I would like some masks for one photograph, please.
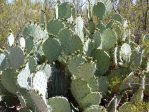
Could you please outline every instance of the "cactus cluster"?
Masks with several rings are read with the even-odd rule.
[[[19,112],[129,112],[127,111],[138,112],[149,111],[148,103],[144,101],[144,96],[149,96],[148,93],[149,89],[146,83],[149,78],[148,73],[149,68],[148,63],[148,46],[149,42],[148,35],[143,36],[142,45],[137,45],[132,38],[131,29],[128,27],[127,20],[119,14],[112,12],[112,4],[110,0],[102,0],[93,6],[89,0],[88,12],[89,18],[85,19],[80,15],[76,13],[74,5],[71,3],[66,2],[62,3],[57,3],[56,8],[56,17],[50,21],[42,20],[43,25],[39,23],[30,21],[24,28],[19,41],[14,41],[14,36],[12,32],[8,38],[8,47],[0,53],[0,101],[7,103],[9,102],[5,99],[10,98],[9,93],[13,98],[17,99],[16,107]],[[14,104],[12,100],[11,104]]]

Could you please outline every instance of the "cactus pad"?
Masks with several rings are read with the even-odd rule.
[[[22,48],[16,47],[12,48],[11,47],[8,51],[8,57],[10,64],[10,65],[13,69],[17,69],[24,64],[24,54],[22,50],[20,49]]]
[[[88,94],[91,92],[91,91],[87,83],[84,81],[80,79],[74,79],[73,81],[72,79],[71,87],[71,91],[76,100],[79,101],[83,98]]]
[[[97,105],[93,105],[89,107],[84,110],[83,112],[107,112],[105,108],[101,106]]]
[[[17,72],[16,74],[15,70],[11,69],[6,69],[8,70],[4,70],[2,75],[1,78],[1,82],[4,87],[10,92],[14,94],[16,94],[17,90]]]
[[[51,107],[51,112],[71,112],[71,110],[70,105],[68,101],[65,97],[55,96],[57,97],[53,97],[49,99],[48,100],[48,105],[52,106]]]
[[[81,37],[77,37],[79,36],[73,34],[72,31],[67,28],[64,29],[60,32],[58,37],[61,43],[62,47],[62,49],[65,55],[69,55],[78,50],[81,50],[82,52],[83,48],[83,44],[80,38]]]
[[[74,17],[75,13],[75,10],[74,5],[67,2],[63,2],[65,3],[60,4],[58,8],[58,14],[59,18],[63,18],[66,19],[71,17],[72,14]]]
[[[84,109],[85,108],[86,108],[92,105],[96,105],[100,104],[102,96],[99,92],[92,92],[90,93],[81,100],[80,102]]]
[[[97,61],[97,67],[96,74],[98,75],[102,75],[108,70],[110,62],[110,58],[108,54],[104,51],[99,49],[96,49],[92,51],[91,55],[95,61],[96,59]]]
[[[117,42],[117,35],[116,34],[113,30],[107,29],[106,30],[105,29],[101,35],[101,48],[105,50],[107,50],[111,48],[115,47],[115,45]]]
[[[61,52],[61,47],[60,43],[57,39],[53,38],[49,38],[43,43],[43,47],[42,48],[44,53],[47,58],[48,58],[49,62],[51,62],[57,59],[59,56]]]
[[[93,15],[99,18],[99,19],[103,19],[104,15],[105,15],[106,9],[105,5],[101,2],[98,2],[97,5],[94,5],[93,10]]]
[[[53,21],[49,21],[47,25],[47,29],[49,34],[57,35],[60,31],[63,27],[64,29],[64,23],[60,20],[51,20]]]

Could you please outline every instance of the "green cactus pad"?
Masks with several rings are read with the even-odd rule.
[[[29,66],[30,72],[34,72],[36,68],[37,62],[34,57],[30,56],[28,62],[29,60]]]
[[[91,92],[91,91],[87,83],[87,82],[84,81],[80,79],[74,79],[73,81],[72,79],[71,86],[71,91],[74,97],[77,101],[79,101],[85,97],[85,96]]]
[[[122,82],[120,86],[120,91],[130,88],[132,88],[131,86],[131,82],[132,84],[135,83],[139,83],[139,78],[133,74],[135,73],[133,72],[131,72]]]
[[[51,20],[53,21],[49,21],[47,25],[47,29],[49,34],[58,35],[58,34],[63,27],[64,29],[64,23],[60,20]]]
[[[93,58],[93,59],[97,61],[97,66],[96,75],[102,75],[108,70],[110,62],[110,58],[108,54],[104,51],[99,49],[96,49],[92,51],[91,55]]]
[[[101,33],[106,29],[106,27],[101,21],[96,27],[98,28]]]
[[[108,88],[109,84],[108,79],[106,76],[100,76],[98,80],[99,84],[98,83],[99,87],[98,85],[99,91],[100,92],[101,92],[104,97],[108,92]]]
[[[137,109],[137,108],[134,104],[127,102],[125,103],[119,108],[119,112],[138,112]]]
[[[11,69],[6,69],[8,70],[4,70],[2,75],[1,78],[1,82],[4,87],[10,92],[14,94],[16,94],[17,90],[17,72],[16,74],[15,70]]]
[[[71,56],[68,62],[68,68],[71,73],[71,74],[75,74],[78,66],[79,66],[83,63],[85,62],[85,58],[81,55],[75,55],[77,56],[72,57],[74,56]]]
[[[71,110],[70,105],[68,101],[65,97],[55,96],[57,97],[53,97],[49,99],[48,100],[48,105],[50,105],[52,109],[51,112],[71,112]]]
[[[100,91],[99,90],[99,86],[97,77],[94,76],[90,78],[87,82],[89,86],[90,87],[92,92]]]
[[[112,29],[113,21],[112,20],[106,24],[106,29]]]
[[[93,105],[89,107],[84,110],[83,112],[107,112],[105,108],[101,106],[97,105]]]
[[[62,18],[66,19],[71,17],[71,15],[75,16],[75,9],[73,4],[67,2],[63,2],[65,3],[60,4],[58,8],[58,17],[62,19]]]
[[[23,31],[23,37],[26,38],[31,37],[35,37],[37,35],[36,26],[32,23],[27,25],[26,26]]]
[[[103,32],[101,35],[101,45],[102,49],[106,50],[110,50],[108,49],[115,47],[115,45],[117,42],[117,35],[116,34],[113,30],[107,29],[104,31]]]
[[[112,18],[113,19],[121,23],[122,24],[123,24],[123,20],[124,21],[122,16],[119,14],[114,14]]]
[[[101,0],[99,1],[103,2],[106,8],[106,15],[110,14],[113,8],[113,2],[112,4],[111,0]]]
[[[125,38],[124,33],[126,33],[124,30],[123,26],[120,22],[116,21],[112,21],[112,24],[111,29],[112,29],[116,32],[117,36],[119,42],[125,41],[126,37]]]
[[[31,37],[27,37],[29,38],[25,38],[25,43],[27,51],[27,53],[31,53],[30,52],[33,48],[33,43],[34,45],[33,38]]]
[[[93,61],[92,63],[92,60],[88,60],[88,62],[86,62],[84,61],[88,59],[84,59],[86,58],[80,55],[78,55],[73,57],[69,60],[68,64],[68,68],[72,75],[77,78],[80,78],[87,81],[88,79],[89,81],[91,77],[93,77],[96,70],[96,65]]]
[[[142,51],[140,51],[136,49],[135,48],[132,52],[130,62],[130,68],[133,70],[135,70],[139,68],[142,62],[142,58],[143,54]]]
[[[58,58],[61,53],[61,47],[60,43],[57,39],[53,38],[48,38],[43,44],[42,48],[44,53],[47,58],[48,58],[49,62],[51,62],[57,59],[58,59]]]
[[[83,108],[86,108],[91,106],[92,105],[96,105],[100,104],[102,97],[102,95],[98,92],[92,92],[90,93],[86,96],[80,101],[80,106],[81,104]]]
[[[42,29],[39,25],[32,23],[31,23],[27,25],[26,26],[23,31],[23,36],[25,39],[31,37],[32,37],[34,42],[37,43],[35,42],[39,42],[39,40],[47,38],[48,34],[47,36],[48,33],[44,30],[42,30]]]
[[[93,34],[95,30],[96,26],[95,28],[95,22],[94,24],[93,20],[89,20],[87,24],[87,29],[89,30],[90,34]],[[87,31],[86,33],[88,33]]]
[[[82,51],[83,49],[83,44],[79,36],[75,35],[73,35],[72,31],[67,28],[66,28],[61,31],[60,32],[58,37],[62,45],[62,49],[65,55],[69,55],[78,50]]]
[[[30,91],[30,94],[31,98],[33,101],[35,105],[36,110],[38,110],[40,112],[49,112],[50,111],[51,112],[51,107],[46,104],[46,103],[39,94],[34,91]]]
[[[19,95],[20,97],[20,94],[23,98],[24,101],[25,99],[26,106],[32,110],[35,110],[35,106],[34,102],[31,97],[30,95],[30,91],[29,90],[18,87],[17,96]],[[21,97],[21,99],[22,99],[22,98]]]
[[[103,19],[104,15],[105,15],[106,9],[105,5],[101,2],[98,2],[97,5],[94,5],[93,10],[93,15],[99,18],[99,19]]]
[[[8,59],[10,63],[10,65],[13,69],[17,69],[21,67],[19,66],[22,66],[24,63],[24,54],[22,50],[20,49],[22,48],[16,47],[12,48],[11,47],[8,51]]]
[[[72,74],[78,78],[82,78],[82,79],[87,81],[91,79],[89,78],[92,78],[94,75],[95,70],[96,72],[96,64],[94,63],[89,62],[91,63],[86,62],[88,63],[84,63],[77,67],[78,68],[74,74]]]
[[[98,48],[100,46],[101,42],[101,36],[100,32],[95,32],[93,35],[94,42],[95,44],[95,48]]]
[[[125,68],[119,68],[110,72],[112,73],[108,75],[109,85],[110,90],[115,93],[116,92],[118,92],[123,81],[128,75],[131,71],[129,70],[131,69]]]
[[[0,59],[1,57],[0,67],[0,71],[10,67],[10,64],[8,58],[8,54],[7,53],[5,54],[1,54]]]

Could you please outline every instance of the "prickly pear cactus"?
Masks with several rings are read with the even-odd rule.
[[[52,20],[48,21],[43,10],[41,13],[41,23],[31,21],[27,23],[20,34],[19,41],[11,32],[8,38],[8,46],[0,51],[0,103],[3,103],[12,107],[19,108],[18,111],[23,112],[108,112],[125,112],[129,111],[136,112],[144,112],[149,110],[148,100],[146,97],[149,89],[147,85],[148,80],[149,64],[148,60],[149,52],[149,34],[144,35],[142,41],[141,45],[136,44],[132,37],[134,36],[132,31],[134,31],[129,25],[127,20],[119,14],[112,11],[112,0],[102,0],[94,4],[89,0],[88,13],[88,17],[77,12],[74,4],[66,1],[62,3],[58,0],[55,7],[56,15]]]

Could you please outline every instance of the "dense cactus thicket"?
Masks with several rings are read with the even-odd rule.
[[[134,37],[129,26],[129,21],[128,21],[120,15],[112,12],[112,4],[110,0],[102,0],[95,5],[89,4],[87,12],[88,17],[83,17],[76,13],[74,5],[68,2],[62,3],[58,3],[55,12],[55,18],[49,22],[43,17],[41,23],[33,22],[29,22],[20,33],[22,35],[19,40],[14,40],[14,36],[12,32],[8,38],[8,47],[2,50],[0,54],[0,105],[4,108],[0,108],[7,112],[15,110],[19,112],[129,112],[149,112],[149,91],[148,80],[149,64],[148,59],[149,51],[149,35],[144,35],[141,46],[134,42]]]

